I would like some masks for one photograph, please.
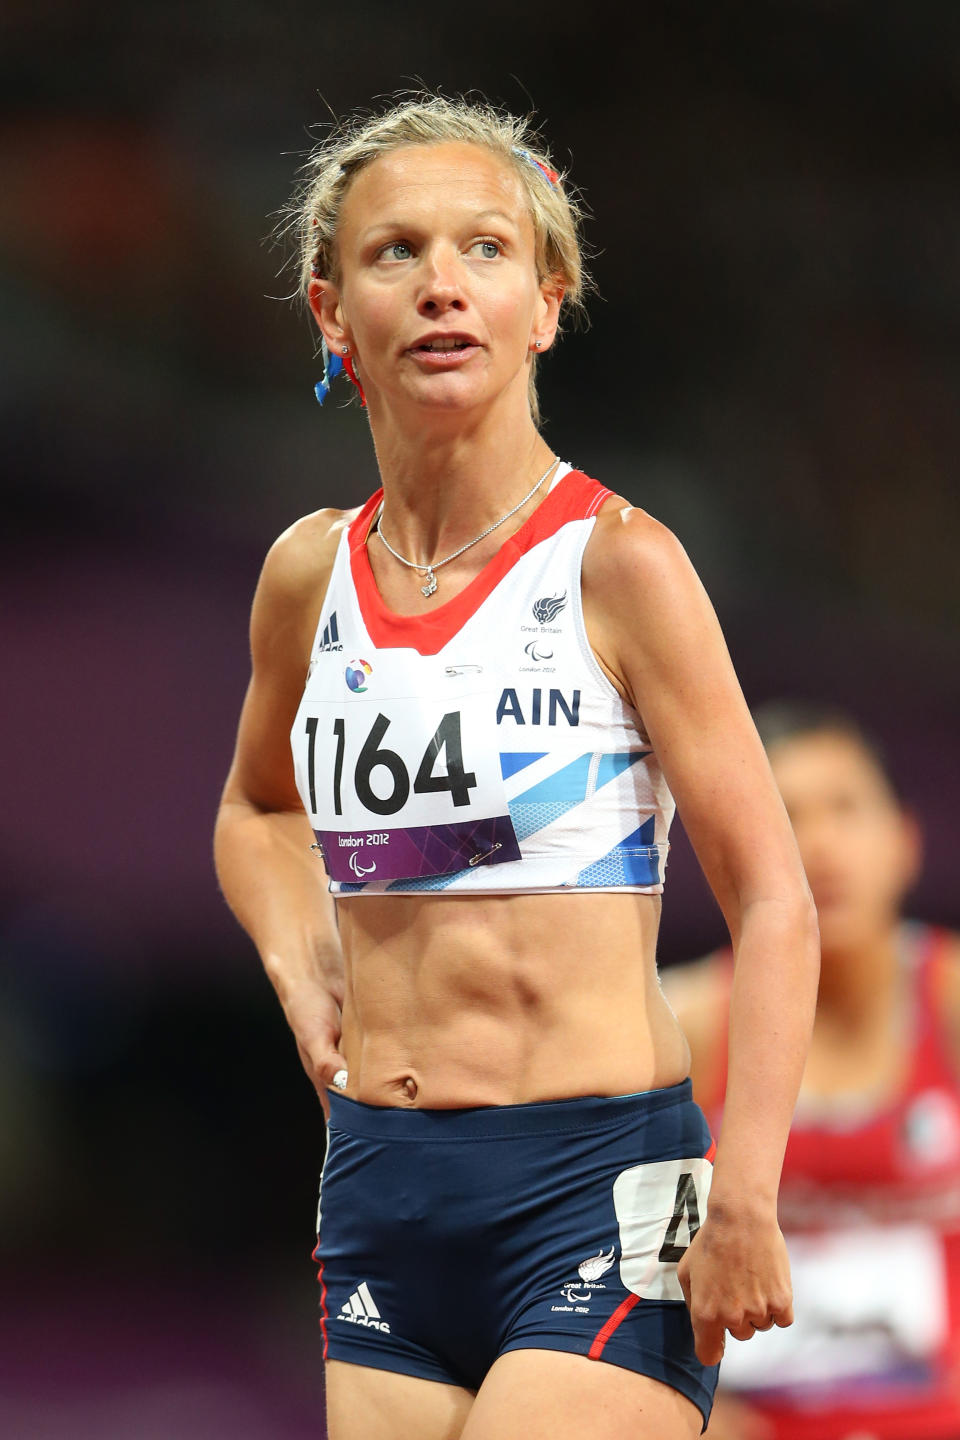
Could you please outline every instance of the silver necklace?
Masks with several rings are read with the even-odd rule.
[[[426,597],[432,596],[438,589],[438,583],[434,572],[438,569],[455,559],[485,538],[519,511],[537,492],[545,482],[559,463],[559,458],[554,458],[549,467],[523,499],[499,519],[484,530],[476,537],[443,559],[429,564],[420,564],[410,560],[398,553],[387,540],[382,530],[383,505],[381,504],[378,520],[378,535],[384,545],[393,557],[409,568],[413,568],[426,577],[426,583],[420,587],[422,594]]]

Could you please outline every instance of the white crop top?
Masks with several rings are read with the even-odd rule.
[[[291,734],[297,785],[336,896],[433,892],[488,894],[583,889],[661,893],[674,803],[638,714],[621,699],[596,660],[587,639],[581,604],[581,559],[598,510],[611,491],[565,464],[542,503],[463,591],[425,616],[403,616],[386,609],[374,582],[365,543],[383,495],[374,494],[342,536],[319,620],[306,685]]]

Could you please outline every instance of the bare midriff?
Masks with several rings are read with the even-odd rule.
[[[622,1095],[676,1084],[689,1073],[689,1050],[659,985],[654,958],[661,900],[648,894],[576,893],[479,897],[400,896],[351,898],[337,903],[346,977],[340,1048],[348,1063],[347,1096],[372,1105],[438,1108],[517,1104],[590,1095]]]

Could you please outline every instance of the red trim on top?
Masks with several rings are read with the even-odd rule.
[[[368,532],[383,497],[382,489],[370,498],[349,528],[350,565],[360,610],[371,639],[378,649],[413,648],[423,655],[435,655],[453,638],[522,556],[570,521],[592,517],[612,492],[580,471],[570,471],[560,480],[515,534],[508,538],[479,574],[456,597],[423,615],[400,615],[387,608],[375,583],[366,544]]]
[[[710,1163],[712,1164],[714,1160],[716,1152],[716,1141],[713,1140],[704,1158]]]
[[[617,1308],[600,1330],[592,1343],[588,1353],[588,1358],[599,1359],[609,1339],[615,1331],[639,1301],[641,1296],[631,1293]]]

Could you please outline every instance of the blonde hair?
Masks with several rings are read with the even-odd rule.
[[[584,295],[591,285],[585,268],[581,233],[584,211],[581,200],[559,174],[555,182],[544,172],[551,169],[547,150],[528,117],[518,117],[487,102],[436,95],[420,95],[394,102],[382,113],[358,113],[335,125],[308,157],[302,169],[303,181],[281,219],[281,232],[295,237],[299,277],[298,294],[305,300],[313,274],[338,282],[337,228],[344,198],[354,178],[377,158],[403,147],[457,142],[479,145],[494,153],[514,170],[523,188],[533,222],[538,280],[551,279],[563,288],[561,321],[569,311],[580,317],[585,313]],[[528,391],[532,418],[539,423],[536,377],[537,356],[532,355]]]

